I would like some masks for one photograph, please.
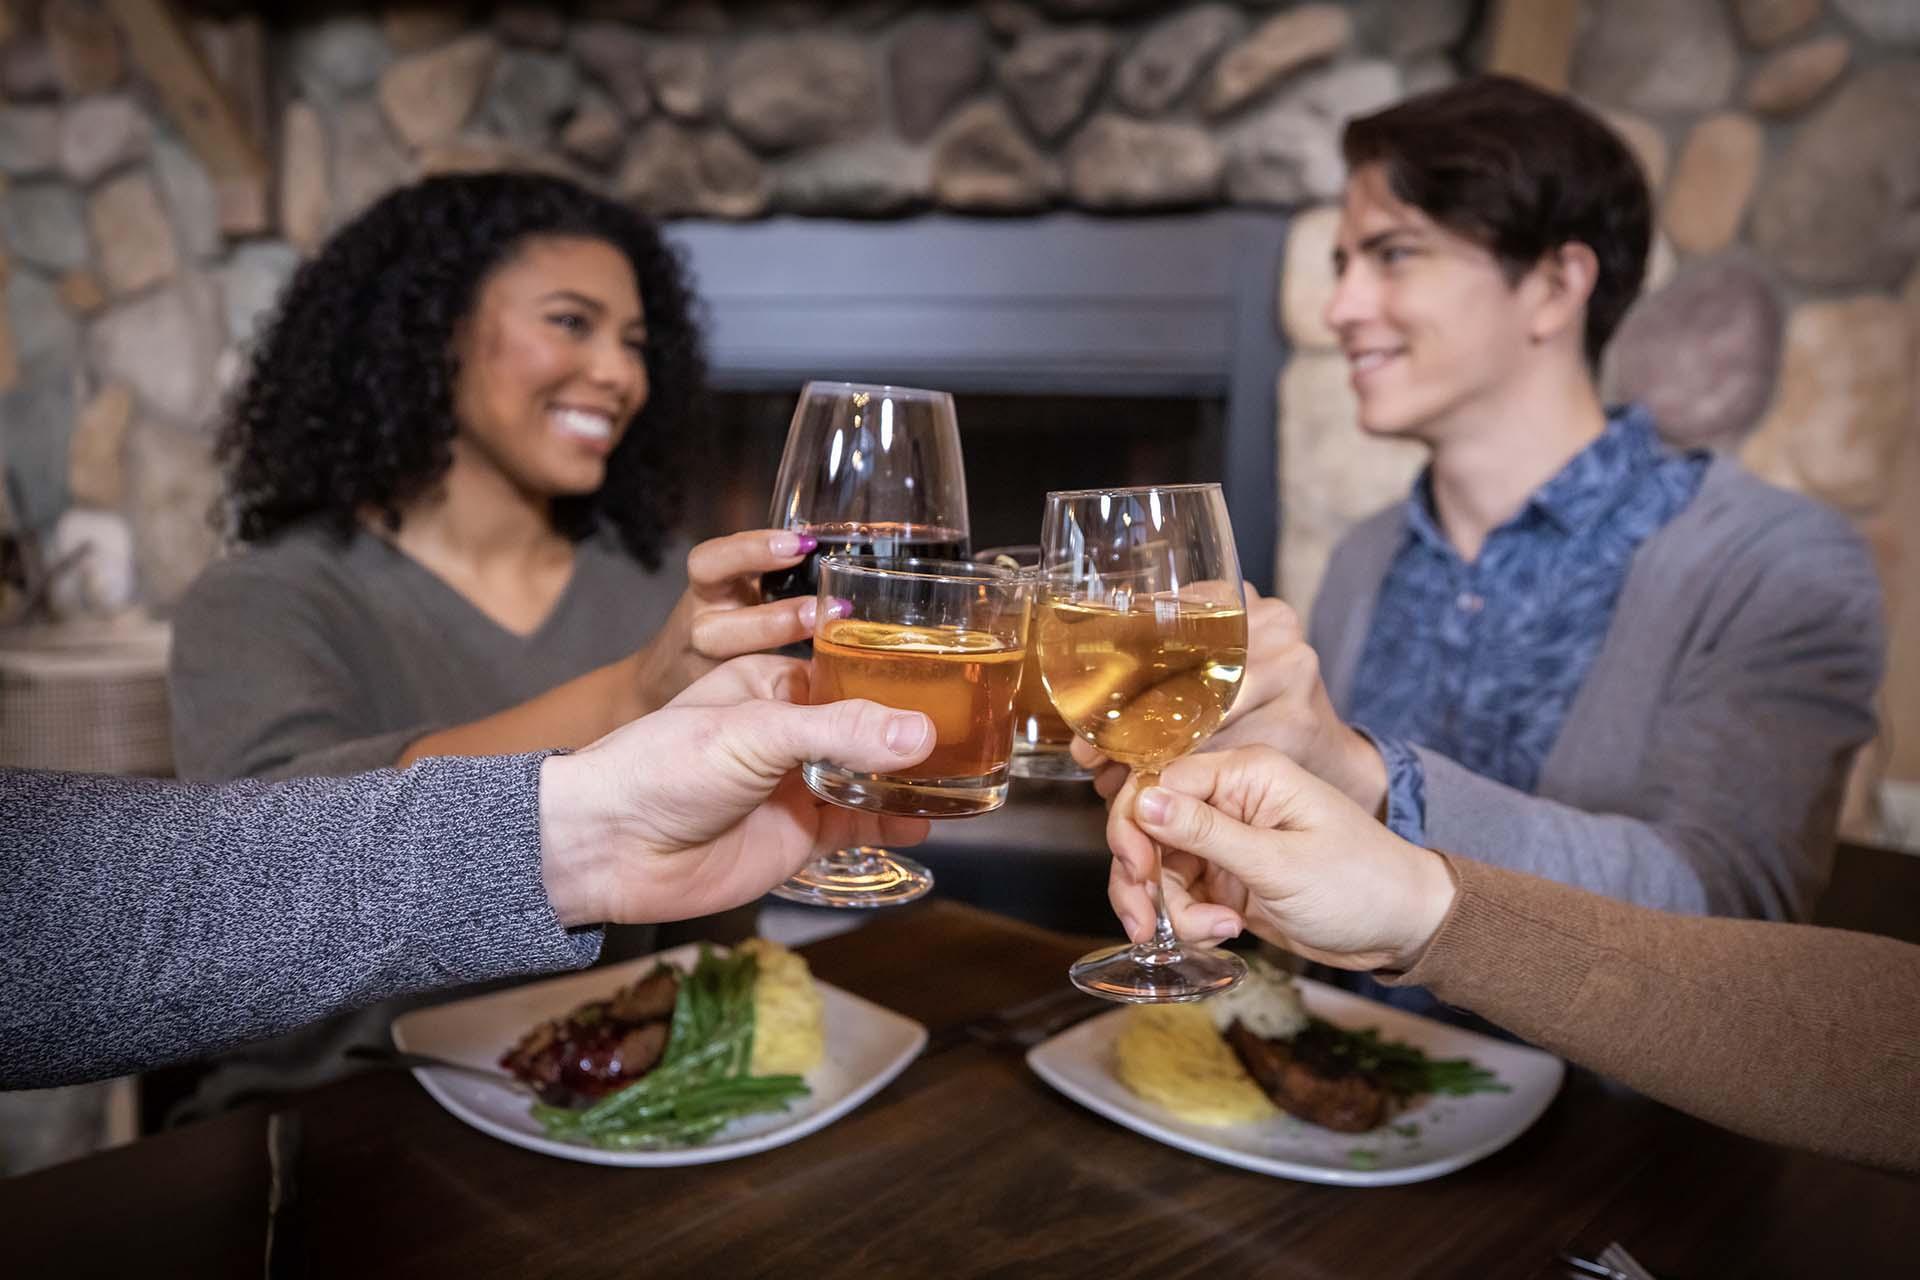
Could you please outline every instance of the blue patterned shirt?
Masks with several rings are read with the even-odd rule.
[[[1438,752],[1483,776],[1531,793],[1572,703],[1608,631],[1616,601],[1637,547],[1692,501],[1706,469],[1708,454],[1672,452],[1661,446],[1649,411],[1633,404],[1610,412],[1604,433],[1534,493],[1520,513],[1490,533],[1474,562],[1464,561],[1442,531],[1432,508],[1428,474],[1423,472],[1406,504],[1407,535],[1383,580],[1353,683],[1347,718],[1378,745],[1389,768],[1388,826],[1414,843],[1425,844],[1424,771],[1411,743]]]

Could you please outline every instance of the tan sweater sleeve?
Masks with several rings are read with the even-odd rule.
[[[1539,878],[1447,854],[1460,888],[1454,906],[1420,960],[1404,975],[1378,975],[1392,985],[1421,985],[1547,1049],[1687,1112],[1756,1138],[1892,1168],[1920,1171],[1920,947],[1873,935],[1797,925],[1676,915],[1631,905]]]

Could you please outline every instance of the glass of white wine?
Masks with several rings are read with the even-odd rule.
[[[1193,750],[1219,727],[1242,683],[1248,646],[1245,598],[1227,508],[1218,483],[1049,493],[1047,497],[1034,636],[1043,683],[1066,725],[1110,758],[1131,766],[1140,791],[1153,784],[1166,764]],[[1161,887],[1157,848],[1153,891],[1156,933],[1150,942],[1106,948],[1082,957],[1069,969],[1073,984],[1092,994],[1127,1003],[1174,1003],[1202,999],[1235,986],[1247,971],[1244,961],[1227,950],[1183,945],[1173,931]]]

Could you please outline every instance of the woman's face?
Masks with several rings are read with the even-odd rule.
[[[623,252],[603,241],[579,237],[545,237],[531,240],[487,277],[454,342],[460,367],[453,397],[458,430],[456,457],[469,450],[525,492],[546,497],[592,493],[603,484],[607,459],[650,392],[644,360],[645,318],[633,271]]]

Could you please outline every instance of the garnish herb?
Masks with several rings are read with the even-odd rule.
[[[1304,1035],[1312,1034],[1316,1054],[1324,1055],[1332,1066],[1370,1074],[1399,1099],[1425,1093],[1459,1095],[1486,1092],[1510,1092],[1510,1087],[1500,1082],[1495,1074],[1467,1059],[1433,1059],[1414,1046],[1383,1040],[1375,1029],[1348,1030],[1314,1017]]]

